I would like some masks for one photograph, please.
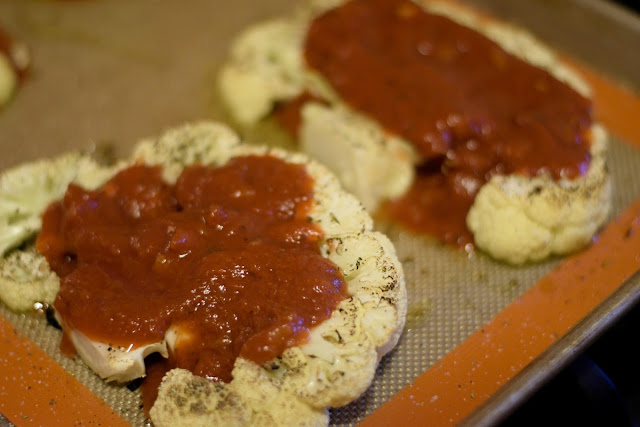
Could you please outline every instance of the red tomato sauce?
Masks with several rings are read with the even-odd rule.
[[[159,167],[135,166],[123,170],[98,190],[88,191],[71,184],[62,200],[51,204],[44,214],[42,231],[35,244],[61,279],[61,287],[54,306],[68,328],[76,329],[93,340],[120,346],[138,346],[161,341],[169,328],[177,328],[178,339],[165,368],[180,367],[214,380],[230,381],[233,363],[238,355],[261,364],[280,354],[287,348],[305,342],[310,328],[328,318],[336,307],[347,295],[346,283],[338,267],[321,255],[319,245],[324,233],[308,219],[313,206],[313,182],[302,165],[294,165],[270,156],[247,156],[232,159],[228,164],[217,168],[198,165],[186,167],[174,186],[164,182]]]
[[[409,0],[352,0],[314,19],[307,33],[304,50],[307,66],[321,74],[346,103],[356,110],[374,119],[390,133],[401,136],[414,146],[421,160],[415,184],[404,196],[387,204],[383,212],[412,230],[432,234],[447,242],[462,246],[471,242],[472,238],[465,224],[466,214],[479,188],[495,174],[519,174],[527,176],[549,173],[555,178],[575,178],[585,173],[590,163],[589,132],[592,121],[592,106],[590,101],[550,74],[508,53],[486,37],[445,17],[427,12]]]

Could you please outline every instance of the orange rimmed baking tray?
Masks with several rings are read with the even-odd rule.
[[[407,274],[410,301],[407,327],[397,350],[383,360],[372,388],[358,402],[332,412],[332,423],[376,425],[428,423],[432,425],[460,423],[489,424],[499,420],[640,298],[640,278],[635,274],[640,266],[640,127],[640,98],[632,92],[640,84],[633,72],[640,66],[632,53],[640,41],[639,19],[597,0],[561,2],[493,0],[482,4],[488,13],[525,25],[566,54],[594,86],[596,113],[613,135],[610,164],[614,178],[616,215],[591,248],[569,258],[517,269],[498,264],[481,255],[467,256],[397,230],[387,229],[397,247]],[[243,26],[287,11],[287,2],[216,2],[200,0],[156,2],[138,1],[35,2],[14,0],[0,3],[0,23],[32,48],[34,65],[30,79],[9,108],[0,113],[0,167],[74,148],[89,148],[106,143],[118,154],[126,153],[130,142],[186,120],[224,116],[215,102],[214,83],[216,67],[226,54],[226,45]],[[0,332],[0,412],[15,425],[143,424],[138,394],[123,387],[105,386],[80,363],[64,358],[57,349],[58,334],[41,317],[17,315],[1,307]]]

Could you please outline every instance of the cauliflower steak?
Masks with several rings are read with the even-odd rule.
[[[209,425],[217,423],[228,425],[326,425],[328,421],[327,407],[347,405],[365,391],[373,379],[379,360],[397,344],[404,325],[407,303],[403,271],[392,244],[385,236],[372,230],[372,220],[359,201],[341,188],[338,180],[325,167],[303,155],[263,146],[244,145],[227,127],[214,123],[196,123],[170,130],[159,137],[142,141],[135,146],[131,157],[111,168],[100,167],[83,154],[73,154],[18,167],[1,174],[3,206],[10,201],[13,208],[3,213],[2,237],[7,241],[4,252],[0,298],[12,308],[24,310],[37,301],[51,303],[60,283],[47,266],[47,261],[24,242],[40,231],[40,214],[48,203],[62,196],[65,186],[72,182],[96,188],[109,180],[112,175],[132,165],[162,166],[163,179],[173,183],[185,167],[194,163],[221,166],[242,156],[272,156],[289,164],[302,165],[313,181],[313,203],[308,220],[323,230],[320,253],[338,267],[347,285],[347,294],[327,320],[311,329],[307,341],[286,349],[281,355],[259,364],[241,356],[235,360],[231,382],[214,382],[182,369],[171,369],[162,381],[150,415],[155,425]],[[145,375],[144,358],[153,352],[165,357],[175,350],[183,332],[179,327],[167,330],[163,340],[132,348],[93,340],[57,316],[63,329],[87,365],[108,381],[127,381]],[[37,199],[20,200],[28,194],[37,194]],[[31,283],[40,281],[49,285],[36,286]],[[20,223],[13,218],[20,211]],[[17,223],[23,228],[16,232]]]
[[[432,150],[444,160],[435,161],[433,154],[419,143],[399,135],[380,122],[343,99],[334,83],[343,84],[339,73],[331,80],[311,64],[308,48],[315,22],[338,9],[363,4],[359,17],[364,16],[365,0],[319,0],[306,2],[305,7],[290,16],[256,24],[239,35],[232,45],[228,59],[220,71],[218,83],[221,97],[234,120],[242,127],[249,127],[267,118],[277,118],[282,105],[295,105],[299,98],[311,95],[299,108],[299,124],[282,122],[298,139],[301,150],[320,160],[336,173],[345,187],[361,199],[370,212],[378,210],[391,200],[393,218],[393,204],[400,203],[399,211],[413,210],[404,196],[427,199],[427,195],[410,196],[419,179],[417,171],[443,169],[457,189],[469,193],[469,201],[456,229],[436,233],[402,219],[398,220],[411,228],[461,247],[471,243],[495,258],[514,264],[539,261],[553,254],[567,254],[585,246],[608,218],[611,207],[611,185],[606,166],[607,133],[599,123],[593,122],[575,138],[585,140],[586,169],[580,161],[576,175],[564,176],[566,171],[555,172],[541,164],[536,171],[506,167],[498,161],[491,167],[482,163],[493,161],[480,158],[476,150],[486,132],[491,132],[492,120],[482,122],[482,113],[473,112],[468,123],[452,114],[435,123],[445,142],[434,140]],[[445,64],[467,53],[468,29],[488,39],[487,62],[499,71],[506,66],[505,58],[513,57],[550,76],[522,83],[505,93],[554,92],[566,85],[582,101],[590,98],[590,89],[578,74],[564,64],[546,47],[528,33],[516,27],[480,17],[463,6],[441,0],[400,1],[371,1],[393,9],[400,21],[415,19],[417,5],[431,15],[448,19],[459,26],[457,46],[453,50],[444,42],[423,41],[409,47],[425,57],[436,57]],[[336,62],[326,67],[331,73],[351,56],[363,55],[352,45],[344,45],[335,54]],[[431,79],[445,86],[452,77],[423,73],[414,75],[416,79]],[[456,168],[463,156],[476,171],[459,173]],[[532,123],[539,119],[526,117],[529,106],[524,105],[523,116],[514,116],[513,121]],[[349,26],[336,28],[335,44],[340,45]],[[516,139],[497,146],[500,153],[520,150],[509,146]],[[330,50],[321,39],[315,47],[324,55]],[[379,41],[373,36],[363,43],[363,51]],[[448,140],[452,136],[464,148],[453,150]],[[489,73],[487,82],[510,80],[510,76],[498,75],[492,80]],[[366,80],[374,65],[360,71],[361,80]],[[482,84],[465,96],[471,98],[484,89]],[[441,99],[424,97],[425,108]],[[398,32],[386,37],[402,39],[410,36]],[[584,120],[576,115],[565,120],[576,122]],[[443,195],[441,204],[447,204],[451,198]],[[388,114],[400,115],[400,106]],[[442,207],[442,216],[447,220],[447,209]],[[413,125],[400,121],[409,131]],[[368,28],[368,23],[350,28]],[[534,154],[538,148],[525,148]],[[429,205],[425,210],[437,211]],[[456,87],[449,94],[455,97]],[[552,125],[549,135],[556,132]]]

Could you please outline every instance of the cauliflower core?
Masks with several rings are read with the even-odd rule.
[[[395,136],[379,123],[348,106],[324,78],[305,64],[304,56],[305,42],[313,20],[328,10],[345,4],[343,0],[318,0],[309,2],[306,8],[291,16],[255,25],[241,34],[232,45],[229,58],[222,68],[219,81],[220,93],[234,119],[242,126],[250,126],[269,116],[277,104],[310,94],[324,102],[308,101],[302,108],[298,135],[301,149],[324,163],[336,173],[345,187],[359,197],[369,211],[376,211],[384,201],[406,194],[414,181],[416,166],[435,167],[424,147]],[[490,178],[460,175],[460,183],[469,194],[478,195],[467,215],[466,224],[476,246],[498,259],[515,264],[540,260],[551,254],[565,254],[587,244],[595,232],[607,219],[611,203],[610,185],[605,163],[607,137],[600,124],[592,124],[585,137],[591,145],[585,155],[591,158],[587,171],[576,178],[555,179],[541,167],[535,176],[501,170],[498,166],[490,170]],[[558,61],[550,51],[527,33],[511,26],[480,19],[463,7],[448,2],[426,1],[400,2],[396,13],[410,19],[417,3],[433,15],[441,15],[484,35],[506,52],[550,74],[554,83],[563,82],[584,98],[589,98],[589,88],[575,73]],[[434,149],[440,151],[445,169],[457,161],[456,152],[435,143]],[[420,55],[446,55],[433,46],[418,45]],[[466,131],[466,124],[447,119],[444,128],[451,127],[451,132]],[[544,93],[547,83],[520,88]],[[500,53],[487,59],[500,68]],[[468,140],[471,159],[473,163],[473,133]],[[512,221],[498,229],[497,224],[507,218]],[[256,100],[259,108],[245,107]],[[496,213],[507,206],[510,213]],[[348,56],[352,52],[345,48],[343,54]],[[526,195],[527,203],[518,201]],[[509,151],[507,140],[503,152]],[[249,81],[262,83],[252,86]]]
[[[238,156],[257,155],[275,156],[289,163],[302,165],[313,180],[314,206],[308,218],[324,231],[320,253],[339,267],[347,283],[349,297],[340,302],[329,319],[311,330],[308,342],[285,350],[283,354],[260,365],[240,357],[236,359],[230,383],[212,382],[181,369],[170,371],[162,381],[157,399],[150,412],[154,425],[210,425],[218,423],[233,425],[326,425],[328,421],[327,407],[344,405],[356,399],[371,384],[379,359],[395,346],[401,333],[406,315],[406,292],[403,273],[392,244],[385,236],[372,230],[372,220],[357,199],[342,190],[337,179],[321,165],[305,156],[267,147],[245,145],[226,127],[213,123],[199,123],[170,130],[158,138],[145,140],[137,144],[130,159],[107,171],[94,164],[95,176],[90,180],[83,165],[90,160],[80,154],[18,167],[3,174],[3,202],[10,199],[16,208],[23,206],[16,194],[30,194],[29,181],[38,189],[44,178],[61,178],[49,187],[55,195],[43,191],[37,205],[27,203],[29,216],[38,217],[49,201],[61,196],[63,182],[86,182],[95,188],[122,167],[134,164],[161,165],[166,181],[173,182],[184,167],[194,162],[219,166]],[[57,278],[49,270],[43,257],[31,250],[22,250],[22,240],[13,237],[3,260],[0,297],[13,308],[27,308],[35,301],[51,301],[58,285]],[[82,359],[106,380],[127,381],[145,374],[144,357],[156,351],[164,356],[175,347],[180,331],[169,328],[163,341],[132,349],[94,341],[61,322]],[[28,236],[38,232],[40,224],[35,220],[30,225]],[[30,180],[9,179],[17,170]],[[70,171],[63,178],[59,172],[63,170]],[[58,163],[72,166],[59,169]]]

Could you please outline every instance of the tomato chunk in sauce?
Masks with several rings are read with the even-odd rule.
[[[139,165],[123,170],[98,190],[88,191],[71,184],[63,199],[50,205],[43,216],[43,228],[35,244],[61,279],[61,287],[54,306],[67,327],[77,330],[94,340],[121,346],[138,346],[161,341],[169,328],[176,328],[179,336],[166,367],[181,367],[214,380],[229,381],[235,358],[241,356],[260,364],[307,340],[310,328],[328,318],[347,293],[345,281],[338,267],[321,255],[319,245],[324,233],[308,219],[313,206],[313,181],[302,165],[289,164],[271,156],[246,156],[235,158],[220,168],[197,165],[186,167],[174,186],[163,181],[160,168]]]
[[[413,187],[402,197],[387,204],[383,212],[410,229],[434,235],[447,242],[463,246],[473,241],[465,223],[466,214],[479,188],[495,174],[519,174],[527,176],[549,173],[555,178],[575,178],[585,173],[590,163],[589,130],[592,123],[592,107],[590,101],[543,69],[536,67],[508,53],[487,37],[444,16],[430,13],[408,0],[352,0],[317,17],[310,25],[304,47],[304,56],[308,66],[323,76],[344,101],[354,109],[374,119],[389,132],[402,137],[414,146],[421,160]],[[287,116],[279,116],[286,128],[294,131],[297,123],[286,121]]]

